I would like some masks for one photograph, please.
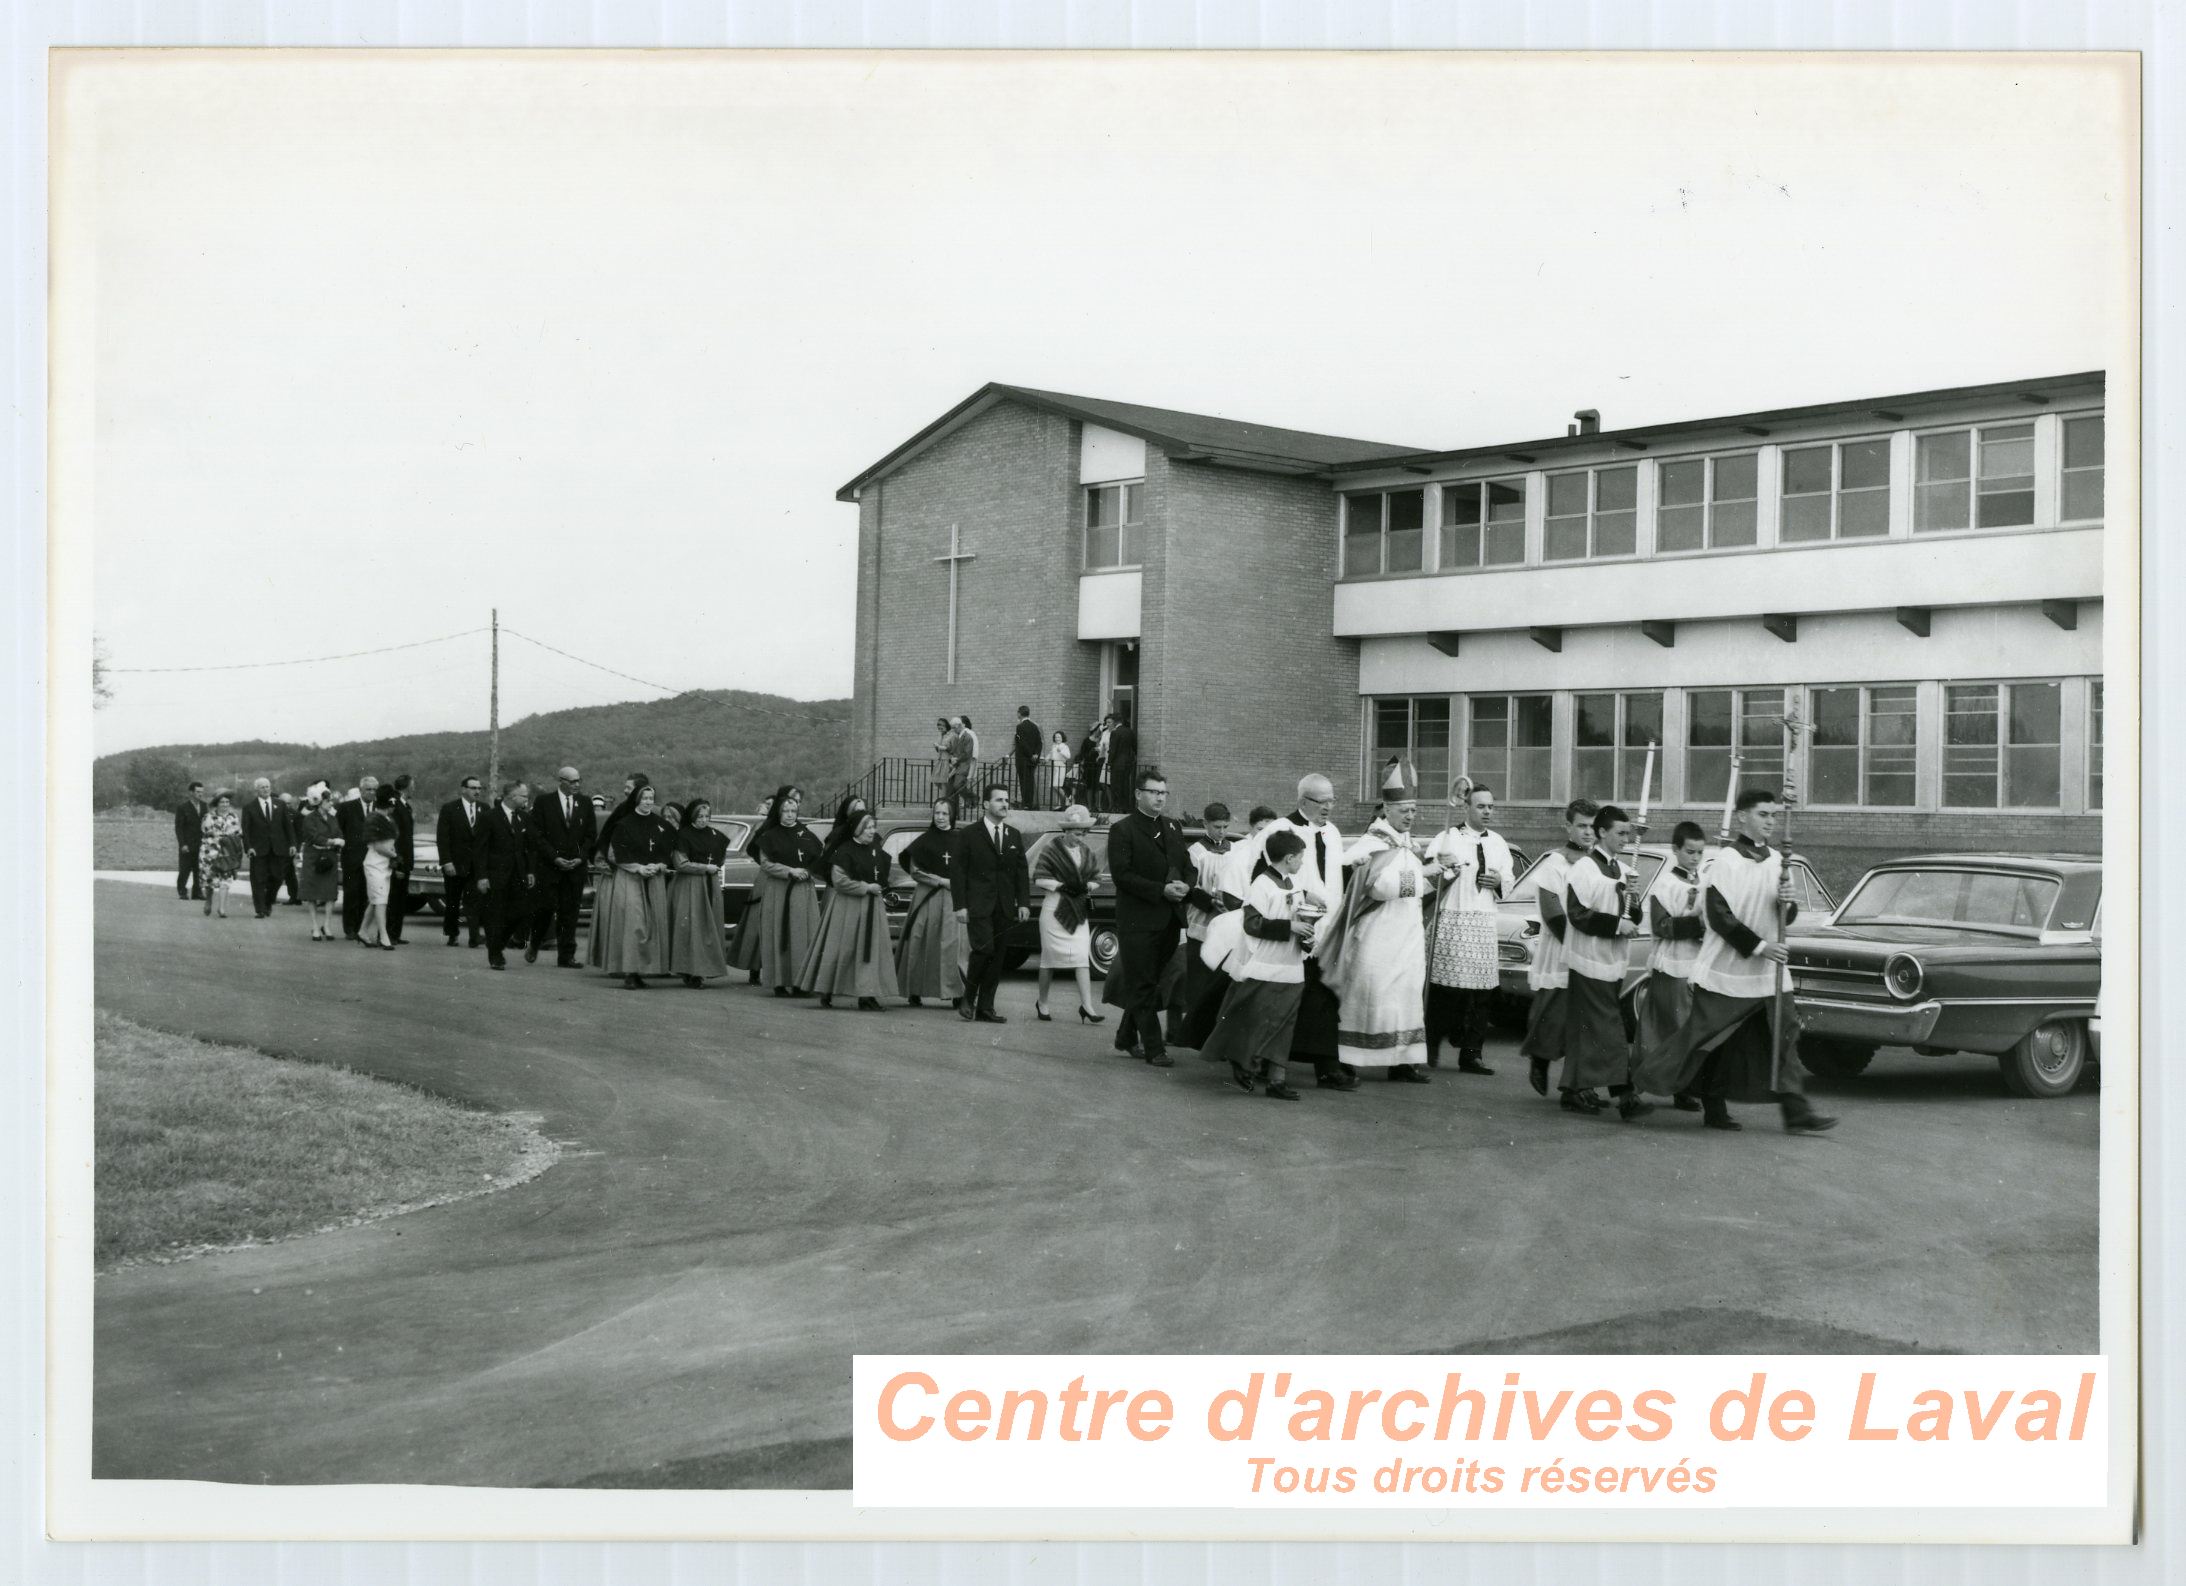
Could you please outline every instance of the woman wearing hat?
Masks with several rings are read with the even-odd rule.
[[[216,793],[201,823],[200,876],[205,915],[227,917],[226,900],[229,886],[236,878],[244,860],[240,818],[230,791],[223,789]]]
[[[302,851],[298,866],[302,901],[308,907],[313,927],[312,941],[333,940],[339,921],[337,902],[340,883],[340,856],[344,844],[332,789],[323,780],[312,783],[304,795],[305,810],[301,817]]]
[[[1090,972],[1090,893],[1100,876],[1100,860],[1079,833],[1094,827],[1094,818],[1083,806],[1073,805],[1060,814],[1058,836],[1043,848],[1032,877],[1033,887],[1044,895],[1039,924],[1040,953],[1035,1006],[1036,1017],[1043,1022],[1051,1020],[1046,1005],[1051,978],[1056,970],[1071,970],[1078,985],[1080,1022],[1101,1025],[1106,1017],[1095,1012]]]

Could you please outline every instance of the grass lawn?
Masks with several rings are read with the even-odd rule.
[[[102,1011],[95,1028],[95,1265],[101,1269],[143,1260],[176,1259],[210,1249],[271,1241],[510,1187],[537,1175],[555,1160],[559,1150],[525,1120],[466,1108],[357,1073],[156,1031]]]
[[[163,870],[171,875],[177,867],[177,852],[171,816],[152,819],[94,819],[94,868],[102,870]]]

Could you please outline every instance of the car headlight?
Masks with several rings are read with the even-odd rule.
[[[1906,953],[1892,954],[1883,967],[1883,982],[1892,996],[1901,1000],[1910,1000],[1919,995],[1924,985],[1924,969],[1917,959]]]

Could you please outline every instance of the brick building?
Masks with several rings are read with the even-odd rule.
[[[2103,376],[2084,374],[1846,401],[1611,431],[1583,411],[1564,436],[1428,452],[1000,385],[988,385],[842,488],[860,512],[855,718],[860,763],[929,755],[936,715],[969,713],[989,755],[1003,754],[1017,704],[1076,741],[1103,709],[1128,710],[1185,808],[1211,797],[1285,804],[1300,773],[1319,769],[1337,781],[1346,825],[1361,823],[1377,765],[1403,753],[1430,789],[1465,771],[1495,786],[1512,839],[1536,847],[1554,833],[1556,807],[1576,793],[1637,803],[1648,743],[1656,745],[1652,829],[1690,813],[1714,831],[1735,743],[1749,780],[1786,780],[1780,728],[1787,705],[1812,725],[1787,768],[1800,797],[1798,843],[1840,885],[1876,854],[1934,847],[2099,850],[2101,840]]]

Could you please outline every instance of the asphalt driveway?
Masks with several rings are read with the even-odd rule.
[[[603,1472],[730,1469],[743,1451],[837,1446],[848,1430],[848,1359],[854,1351],[1454,1351],[1496,1340],[1586,1350],[1662,1348],[1667,1317],[1717,1319],[1721,1349],[2095,1350],[2097,1096],[2045,1103],[2005,1098],[1991,1062],[1885,1052],[1863,1080],[1815,1091],[1844,1124],[1826,1137],[1789,1138],[1756,1108],[1743,1135],[1712,1134],[1667,1109],[1635,1124],[1572,1117],[1533,1097],[1507,1046],[1497,1076],[1275,1102],[1245,1096],[1187,1054],[1167,1073],[1111,1055],[1106,1031],[1032,1021],[1029,974],[1004,989],[1005,1026],[965,1026],[944,1010],[825,1011],[732,983],[623,992],[604,976],[513,963],[502,975],[419,920],[396,955],[309,943],[302,909],[211,921],[161,888],[98,884],[96,1001],[141,1023],[367,1071],[492,1108],[537,1113],[568,1150],[559,1166],[519,1189],[350,1230],[100,1278],[96,1294],[95,1474],[276,1482],[569,1483]]]

